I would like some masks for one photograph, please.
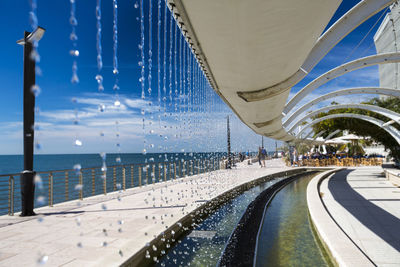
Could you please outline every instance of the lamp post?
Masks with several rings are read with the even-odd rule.
[[[229,118],[229,114],[227,117],[227,144],[228,156],[228,160],[227,169],[230,169],[232,166],[231,151],[230,134]]]
[[[24,169],[20,177],[21,191],[21,216],[31,216],[35,215],[33,210],[34,206],[34,193],[35,189],[34,180],[33,162],[34,142],[34,122],[35,96],[31,89],[35,84],[35,60],[32,56],[33,44],[41,39],[45,31],[43,28],[39,27],[30,33],[25,31],[23,39],[17,41],[17,44],[24,45],[23,87],[23,122],[24,158]]]

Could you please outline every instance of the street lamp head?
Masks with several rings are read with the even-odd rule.
[[[39,26],[25,38],[21,39],[17,41],[17,44],[24,45],[28,42],[32,43],[37,42],[43,37],[45,30],[45,29]]]

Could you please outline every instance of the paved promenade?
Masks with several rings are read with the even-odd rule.
[[[16,216],[0,216],[0,266],[34,266],[39,263],[48,266],[117,266],[124,262],[128,257],[136,253],[156,236],[187,214],[206,201],[236,186],[269,174],[290,169],[283,165],[282,160],[267,161],[267,168],[260,168],[258,164],[248,166],[244,164],[233,170],[222,170],[214,172],[142,187],[109,194],[105,196],[97,196],[78,201],[73,201],[35,210],[40,215],[35,217],[23,218]]]
[[[320,189],[322,199],[327,209],[337,223],[358,248],[377,266],[400,266],[400,188],[394,186],[393,184],[386,180],[381,167],[359,167],[338,172],[329,179],[325,179],[321,184]]]

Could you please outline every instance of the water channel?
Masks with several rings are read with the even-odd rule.
[[[305,175],[286,186],[274,196],[266,213],[260,234],[256,258],[256,266],[329,266],[326,257],[320,249],[314,237],[309,220],[306,199],[306,192],[307,184],[315,174]],[[284,178],[276,178],[250,189],[225,204],[201,223],[190,233],[184,237],[161,258],[155,266],[216,266],[228,240],[247,207],[260,193]]]
[[[314,175],[309,175],[292,182],[276,194],[267,210],[262,227],[260,232],[255,266],[259,267],[264,266],[330,266],[328,258],[320,248],[316,240],[312,231],[311,224],[308,214],[307,202],[306,197],[307,185]]]

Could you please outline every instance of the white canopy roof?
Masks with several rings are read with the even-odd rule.
[[[213,85],[227,103],[246,124],[258,133],[267,136],[276,131],[286,134],[281,124],[281,114],[289,94],[289,90],[277,91],[272,92],[270,97],[261,101],[247,102],[238,96],[237,92],[243,92],[264,89],[281,82],[285,80],[297,72],[313,47],[336,10],[342,0],[245,0],[184,0],[168,0],[173,2],[180,17],[183,21],[195,46],[203,56],[204,61],[208,68]],[[268,133],[261,129],[268,124]]]

